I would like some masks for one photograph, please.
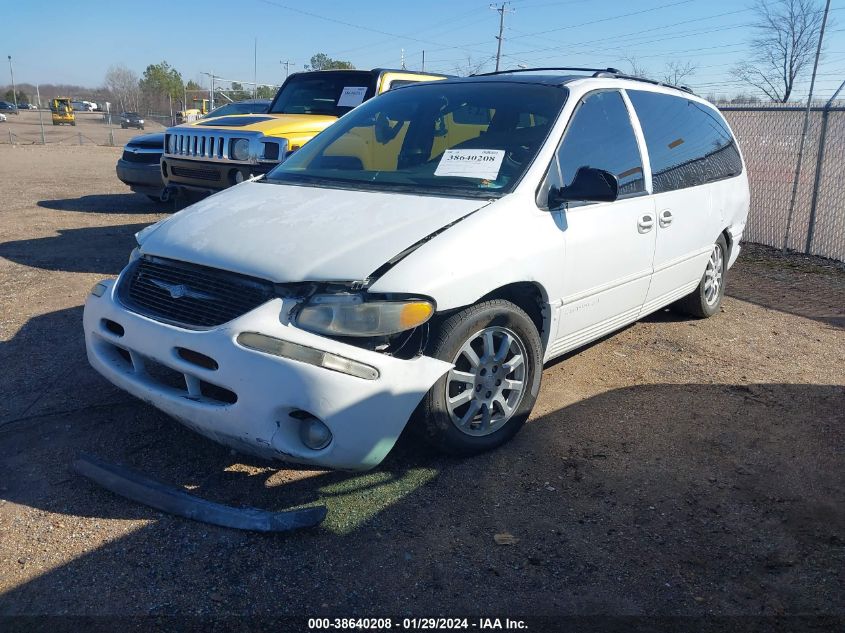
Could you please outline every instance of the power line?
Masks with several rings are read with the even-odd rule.
[[[352,28],[387,36],[391,38],[400,38],[429,45],[443,46],[441,43],[386,31],[326,16],[271,0],[258,0],[262,3],[310,17]],[[466,45],[463,46],[458,45],[454,46],[446,47],[437,50],[457,49],[472,52],[479,52]]]

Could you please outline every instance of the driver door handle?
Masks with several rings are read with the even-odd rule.
[[[654,224],[654,216],[650,213],[646,213],[641,216],[638,220],[637,225],[639,233],[643,234],[649,232],[653,228]]]
[[[670,210],[667,209],[660,212],[659,217],[659,226],[662,228],[666,228],[671,224],[673,219],[673,215]]]

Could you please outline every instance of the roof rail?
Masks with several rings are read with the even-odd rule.
[[[595,68],[573,67],[533,67],[531,68],[521,68],[483,73],[474,74],[469,76],[487,76],[523,72],[550,71],[575,71],[580,72],[607,73],[615,75],[622,73],[618,70],[613,68]]]
[[[694,95],[692,90],[686,86],[679,86],[659,81],[637,76],[629,75],[617,69],[610,67],[601,69],[597,68],[571,67],[535,67],[533,68],[523,68],[475,74],[470,76],[488,76],[524,72],[563,71],[590,72],[594,78],[604,77],[608,77],[638,81],[651,84],[680,90]]]

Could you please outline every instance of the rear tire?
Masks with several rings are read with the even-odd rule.
[[[708,318],[719,312],[724,294],[725,286],[725,278],[728,254],[727,245],[725,237],[721,235],[713,246],[705,271],[697,288],[691,293],[677,302],[674,307],[681,312],[697,318]]]
[[[436,328],[427,346],[426,354],[456,365],[436,382],[422,400],[415,413],[414,425],[427,441],[442,452],[459,455],[473,455],[496,448],[511,439],[525,423],[536,401],[542,374],[542,344],[536,326],[528,315],[515,304],[504,300],[491,300],[474,305],[444,319]]]

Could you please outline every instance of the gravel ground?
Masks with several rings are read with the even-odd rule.
[[[119,149],[90,146],[0,147],[0,368],[0,615],[29,614],[126,615],[175,614],[423,615],[480,614],[746,615],[845,614],[845,271],[841,265],[749,246],[732,272],[722,314],[702,322],[662,311],[547,367],[534,417],[512,444],[471,460],[446,459],[404,438],[382,467],[364,475],[288,469],[233,453],[186,430],[169,418],[110,386],[86,365],[81,327],[81,304],[94,281],[118,274],[132,246],[134,232],[168,212],[126,189],[113,175]],[[115,496],[70,473],[68,464],[82,451],[124,463],[213,500],[277,510],[320,500],[330,508],[327,521],[317,529],[271,536],[233,531],[175,518]],[[497,545],[495,534],[512,534],[512,544]]]

